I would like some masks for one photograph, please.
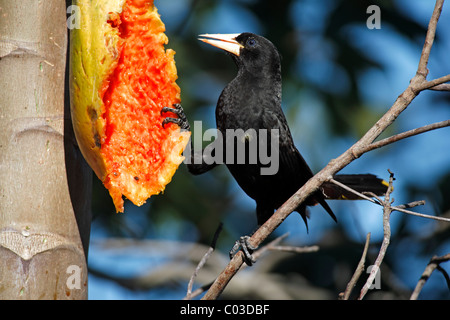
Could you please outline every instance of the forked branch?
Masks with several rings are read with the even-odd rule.
[[[438,270],[442,272],[446,280],[448,287],[450,291],[450,278],[446,271],[442,268],[440,266],[441,263],[445,262],[450,261],[450,253],[443,256],[439,257],[436,256],[432,258],[427,266],[424,271],[413,292],[410,298],[412,300],[416,300],[418,297],[427,280],[428,280],[434,270]]]

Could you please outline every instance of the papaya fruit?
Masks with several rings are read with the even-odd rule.
[[[79,28],[71,29],[70,40],[70,93],[72,121],[77,142],[84,157],[95,173],[109,191],[117,212],[124,212],[124,196],[138,206],[143,204],[150,196],[158,194],[163,191],[184,159],[182,153],[189,140],[190,133],[182,130],[175,124],[169,123],[163,127],[161,109],[180,103],[180,87],[176,84],[177,74],[173,50],[164,48],[169,39],[165,34],[165,27],[152,0],[76,0],[72,3],[78,6],[80,14]]]

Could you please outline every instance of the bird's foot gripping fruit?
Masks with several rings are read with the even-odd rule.
[[[168,38],[164,33],[165,27],[152,0],[77,0],[73,3],[80,8],[80,28],[71,30],[70,74],[71,111],[75,134],[80,148],[85,158],[96,174],[108,189],[118,212],[123,212],[123,195],[137,205],[141,205],[152,195],[162,192],[183,160],[182,154],[191,134],[187,131],[182,131],[175,123],[168,123],[163,127],[162,109],[180,103],[180,89],[175,82],[177,75],[174,59],[174,51],[170,49],[165,50],[164,45],[168,43]]]
[[[190,125],[185,114],[181,104],[174,104],[173,107],[165,107],[161,110],[163,114],[169,112],[176,114],[177,118],[169,117],[165,118],[162,123],[162,124],[164,128],[167,123],[174,123],[176,124],[182,129],[190,131]]]

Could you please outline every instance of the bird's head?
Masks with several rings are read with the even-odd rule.
[[[229,52],[240,69],[244,69],[253,73],[256,73],[275,70],[279,72],[280,68],[280,56],[275,46],[267,39],[261,36],[251,33],[242,33],[238,34],[201,34],[199,40]]]

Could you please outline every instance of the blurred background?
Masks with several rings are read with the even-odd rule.
[[[364,134],[406,88],[416,71],[428,23],[434,7],[434,1],[410,0],[365,1],[359,0],[287,0],[269,1],[245,0],[155,0],[170,41],[167,47],[175,50],[182,104],[190,122],[202,120],[204,130],[215,126],[214,109],[221,90],[236,75],[236,67],[230,58],[220,50],[196,40],[198,35],[204,33],[239,33],[249,31],[265,36],[277,46],[282,56],[283,88],[283,107],[297,146],[315,173],[342,153]],[[208,247],[220,222],[224,224],[215,251],[195,282],[195,288],[213,281],[228,262],[228,251],[240,236],[253,232],[256,226],[255,204],[235,183],[224,165],[201,176],[191,176],[182,164],[162,196],[153,196],[142,208],[126,202],[124,214],[116,214],[110,196],[99,180],[94,176],[93,219],[89,260],[89,299],[180,299],[185,296],[189,278]],[[364,201],[328,201],[339,221],[335,224],[321,207],[312,207],[308,233],[299,215],[295,212],[277,229],[271,239],[289,232],[284,244],[299,246],[319,245],[320,251],[302,254],[269,252],[252,267],[238,274],[223,293],[222,298],[247,299],[336,299],[345,288],[360,258],[367,232],[372,236],[366,267],[374,262],[383,237],[382,208]],[[450,216],[450,128],[445,128],[405,140],[367,154],[346,167],[341,173],[373,173],[387,180],[389,168],[396,175],[393,196],[396,205],[424,199],[427,205],[413,209],[426,214]],[[369,291],[366,299],[405,299],[409,297],[431,257],[450,253],[450,224],[393,212],[391,218],[392,238],[381,271],[379,289]],[[428,91],[420,94],[382,137],[450,118],[450,93]],[[450,4],[446,3],[438,27],[436,41],[431,52],[428,80],[450,73]],[[450,299],[450,292],[442,273],[435,271],[423,289],[420,299]],[[372,3],[381,9],[381,29],[367,29],[366,22],[370,15],[365,12]],[[368,275],[364,274],[353,293],[357,295]],[[450,263],[440,265],[450,274]]]

